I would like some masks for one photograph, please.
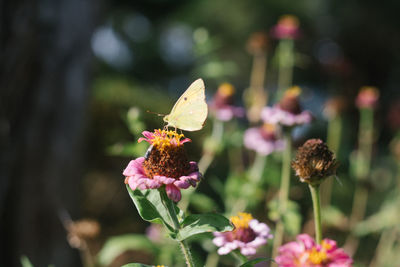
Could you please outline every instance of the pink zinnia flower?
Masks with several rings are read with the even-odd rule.
[[[298,18],[292,15],[284,15],[279,19],[277,24],[271,29],[271,35],[277,39],[296,39],[298,38],[300,34],[299,27],[299,22]]]
[[[264,107],[261,113],[261,117],[265,123],[278,124],[289,127],[294,126],[310,123],[312,120],[312,114],[308,111],[302,111],[298,98],[301,92],[301,88],[294,86],[286,91],[279,103],[272,107]]]
[[[303,266],[312,267],[351,267],[353,262],[352,258],[347,255],[343,249],[337,247],[335,240],[325,239],[322,241],[321,245],[317,245],[313,239],[308,234],[301,234],[297,236],[297,241],[290,242],[284,245],[279,248],[279,254],[275,259],[275,260],[279,267],[305,267]]]
[[[379,99],[379,92],[377,88],[375,87],[369,86],[365,86],[361,88],[359,93],[356,99],[356,106],[359,108],[371,108],[371,109],[376,107]]]
[[[227,254],[236,249],[240,249],[240,252],[244,255],[254,255],[258,247],[267,243],[267,239],[271,239],[272,235],[269,228],[266,224],[262,223],[255,219],[253,219],[252,215],[247,213],[238,213],[238,215],[230,218],[231,222],[234,224],[235,228],[233,231],[221,233],[219,232],[214,232],[214,236],[213,243],[219,247],[218,254],[223,255]]]
[[[184,149],[183,144],[192,140],[185,138],[183,134],[179,134],[174,131],[155,130],[154,133],[146,131],[142,132],[145,138],[139,138],[138,142],[145,141],[152,145],[151,146],[145,157],[140,157],[130,162],[122,174],[126,177],[124,182],[129,185],[132,190],[141,189],[139,190],[151,189],[155,189],[165,185],[167,196],[177,203],[181,198],[181,194],[180,189],[185,189],[191,186],[195,187],[202,177],[198,170],[197,163],[192,161],[188,161],[187,156]]]
[[[259,127],[250,128],[245,131],[244,136],[244,144],[246,148],[253,150],[262,155],[268,155],[275,151],[284,150],[284,142],[282,139],[278,138],[276,126],[272,124],[264,124],[263,126]]]
[[[233,96],[236,89],[230,83],[224,83],[219,86],[217,91],[213,98],[212,103],[211,101],[210,108],[213,115],[219,120],[224,121],[228,121],[236,117],[243,117],[245,113],[243,107],[238,107],[233,105]]]

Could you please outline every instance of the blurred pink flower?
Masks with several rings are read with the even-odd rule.
[[[351,267],[353,262],[352,258],[347,255],[343,249],[337,247],[335,240],[325,239],[322,241],[321,245],[317,245],[313,239],[308,234],[301,234],[297,236],[297,241],[290,242],[284,245],[279,248],[279,254],[275,259],[275,260],[279,267],[305,267],[303,266],[312,267]]]
[[[258,247],[267,243],[267,239],[271,239],[272,235],[269,228],[266,224],[258,222],[258,220],[254,219],[251,214],[245,213],[238,213],[238,215],[230,218],[235,227],[233,231],[221,233],[217,232],[214,232],[214,236],[213,243],[219,247],[218,254],[223,255],[227,254],[236,249],[240,249],[240,252],[244,255],[254,255]]]
[[[189,138],[184,138],[184,134],[179,134],[173,131],[155,130],[154,134],[147,131],[143,132],[144,138],[140,138],[139,142],[144,140],[148,142],[153,146],[146,157],[140,157],[131,161],[123,172],[125,179],[125,184],[129,184],[130,188],[134,190],[138,189],[142,190],[149,189],[155,189],[165,185],[167,196],[171,199],[176,202],[180,201],[181,197],[180,189],[186,189],[190,186],[196,187],[197,182],[201,180],[201,175],[198,169],[197,163],[192,161],[189,162],[183,147],[183,143],[190,142]]]
[[[294,126],[310,123],[313,119],[311,113],[308,111],[302,111],[298,98],[300,94],[301,90],[299,87],[295,86],[288,89],[285,93],[280,102],[272,107],[264,107],[261,113],[261,117],[265,123],[274,124],[278,124],[289,127]]]
[[[369,86],[365,86],[360,89],[360,90],[358,95],[356,99],[356,106],[359,108],[376,108],[379,98],[379,90],[375,87]]]
[[[272,124],[264,124],[263,126],[259,127],[250,128],[245,131],[244,136],[244,144],[246,148],[253,150],[262,155],[268,155],[275,151],[284,150],[284,141],[278,137],[277,133],[276,126]]]
[[[292,15],[285,15],[279,18],[278,23],[271,29],[271,34],[274,38],[279,39],[296,39],[298,38],[300,34],[299,27],[299,21],[297,17]]]
[[[242,117],[246,114],[242,107],[234,106],[233,103],[233,97],[235,89],[232,84],[226,83],[222,83],[219,87],[210,104],[210,110],[218,120],[224,121],[228,121],[236,117]]]

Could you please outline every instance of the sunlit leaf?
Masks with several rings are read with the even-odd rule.
[[[127,184],[127,189],[131,198],[135,205],[137,209],[139,214],[144,220],[155,223],[162,223],[172,232],[174,231],[172,227],[173,223],[168,213],[161,200],[160,193],[156,190],[152,189],[148,190],[141,190],[137,189],[133,191]],[[178,214],[181,212],[177,212]]]
[[[233,227],[230,222],[227,218],[219,214],[207,213],[209,214],[205,214],[191,215],[187,216],[182,223],[182,227],[179,231],[177,235],[176,239],[181,241],[198,234],[208,232],[221,232],[232,231]]]

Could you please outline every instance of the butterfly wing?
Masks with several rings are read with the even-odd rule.
[[[189,86],[189,87],[182,95],[175,104],[170,114],[164,117],[164,121],[168,122],[168,126],[179,128],[179,129],[189,131],[193,131],[200,130],[203,126],[208,114],[208,108],[207,104],[205,100],[205,88],[204,83],[202,79],[198,79]]]

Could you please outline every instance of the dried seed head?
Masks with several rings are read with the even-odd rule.
[[[358,95],[356,99],[356,106],[360,108],[369,108],[371,109],[376,108],[379,98],[379,92],[378,88],[371,86],[363,86],[365,87],[361,87],[361,88]]]
[[[247,42],[247,50],[250,54],[255,55],[263,54],[267,50],[268,44],[268,37],[266,33],[262,32],[256,32],[252,34]]]
[[[218,88],[218,89],[215,95],[214,96],[214,106],[218,108],[233,104],[233,97],[235,92],[235,88],[232,84],[228,83],[222,83]]]
[[[70,223],[67,228],[68,232],[68,236],[67,238],[69,243],[71,247],[78,248],[86,248],[87,244],[87,241],[91,240],[98,236],[98,235],[100,231],[100,225],[97,221],[86,219],[81,220],[75,221]]]
[[[333,153],[329,149],[327,145],[320,139],[310,139],[303,144],[298,150],[297,154],[295,158],[292,162],[292,167],[302,182],[306,182],[312,185],[318,185],[326,178],[330,176],[335,174],[338,164]]]
[[[286,90],[282,98],[279,103],[279,106],[281,109],[296,115],[301,113],[302,110],[299,101],[299,96],[301,93],[301,88],[297,86],[294,86]]]

